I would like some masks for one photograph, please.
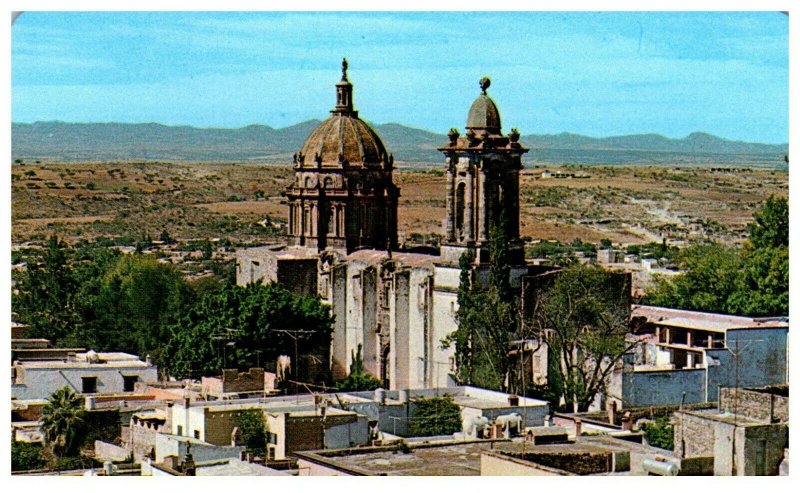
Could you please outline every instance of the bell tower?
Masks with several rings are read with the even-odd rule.
[[[475,248],[479,262],[488,260],[488,244],[494,227],[504,228],[504,232],[510,243],[512,260],[517,264],[524,264],[524,253],[519,236],[519,173],[522,168],[522,155],[529,151],[519,143],[520,133],[513,128],[506,137],[502,133],[499,109],[486,92],[492,82],[485,76],[479,82],[481,92],[470,107],[464,137],[454,128],[448,133],[449,145],[438,149],[444,153],[447,173],[445,239],[441,254],[449,260],[455,260],[467,248]]]

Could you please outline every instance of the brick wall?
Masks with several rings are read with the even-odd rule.
[[[318,450],[324,448],[323,439],[323,429],[321,425],[321,417],[294,417],[288,416],[286,422],[285,434],[286,438],[286,454],[296,451],[311,450]]]
[[[204,441],[216,445],[231,445],[231,435],[234,427],[239,425],[241,411],[236,410],[210,411],[206,408],[205,437]]]

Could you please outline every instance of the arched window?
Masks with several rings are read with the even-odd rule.
[[[465,221],[465,202],[466,186],[463,182],[458,184],[456,193],[455,208],[455,229],[457,239],[462,239]]]

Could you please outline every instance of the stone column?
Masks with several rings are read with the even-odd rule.
[[[519,188],[519,170],[514,170],[511,175],[511,179],[504,196],[505,203],[500,206],[506,208],[505,204],[509,204],[508,219],[510,223],[511,238],[518,239],[520,235],[520,211]]]
[[[475,241],[474,226],[474,215],[473,198],[475,194],[474,185],[474,169],[471,164],[467,172],[465,196],[465,216],[464,220],[465,234],[466,241]]]
[[[455,241],[455,199],[454,195],[455,169],[455,163],[452,162],[452,158],[447,158],[448,171],[446,189],[446,224],[445,228],[447,241]]]

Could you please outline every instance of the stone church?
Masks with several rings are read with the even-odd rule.
[[[507,229],[513,260],[511,285],[520,289],[539,269],[525,264],[523,246],[519,238],[519,178],[523,156],[528,150],[520,144],[516,128],[503,135],[499,110],[487,92],[491,81],[487,78],[480,79],[480,93],[469,108],[464,135],[451,128],[441,150],[447,175],[446,206],[443,217],[444,239],[438,255],[398,250],[397,213],[400,190],[393,182],[393,157],[376,132],[354,110],[353,89],[346,60],[342,64],[342,78],[336,85],[336,104],[325,121],[313,130],[293,160],[294,182],[284,190],[288,205],[288,244],[239,250],[237,254],[237,283],[276,282],[300,294],[317,294],[330,305],[335,319],[331,351],[331,369],[334,379],[345,378],[358,345],[362,345],[364,367],[391,389],[439,387],[453,385],[454,348],[443,349],[440,342],[456,329],[457,293],[460,271],[457,261],[468,248],[476,251],[473,277],[479,282],[488,281],[488,239],[491,228],[502,223]]]

